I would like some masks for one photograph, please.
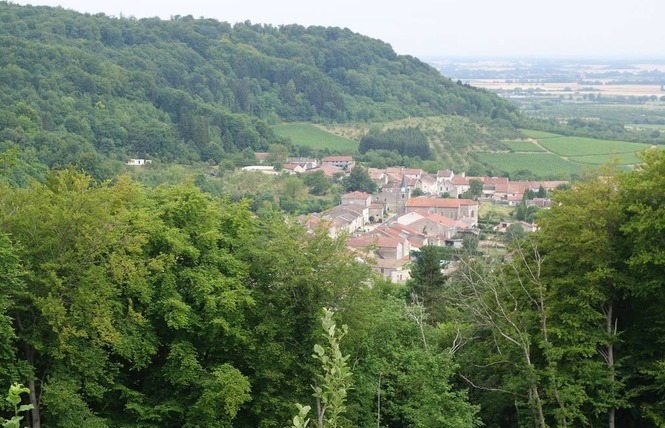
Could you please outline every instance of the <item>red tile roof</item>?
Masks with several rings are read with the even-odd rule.
[[[427,208],[431,207],[442,208],[459,208],[460,206],[471,205],[478,205],[478,201],[466,199],[442,198],[412,198],[407,201],[406,206],[413,208]]]

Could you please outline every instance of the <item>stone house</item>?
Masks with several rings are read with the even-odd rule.
[[[406,208],[407,213],[418,210],[423,210],[429,213],[439,214],[450,219],[460,221],[464,223],[469,227],[475,227],[478,223],[478,215],[479,205],[478,201],[467,199],[437,198],[422,197],[420,198],[412,198],[407,201]]]

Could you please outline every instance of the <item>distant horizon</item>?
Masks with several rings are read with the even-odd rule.
[[[615,64],[645,64],[643,63],[665,64],[665,54],[658,57],[635,57],[617,56],[613,57],[609,56],[604,57],[598,56],[541,56],[535,55],[529,56],[523,55],[504,56],[494,55],[491,56],[454,54],[440,54],[436,55],[418,56],[419,59],[426,62],[435,60],[458,61],[470,61],[474,62],[481,61],[509,61],[513,62],[522,61],[545,61],[569,63],[576,63]]]
[[[530,0],[470,0],[466,2],[451,0],[413,0],[407,5],[396,0],[368,0],[364,2],[353,0],[338,0],[334,2],[313,2],[305,0],[284,0],[277,2],[262,0],[221,0],[217,3],[206,0],[142,0],[116,0],[112,2],[97,0],[20,0],[12,4],[58,6],[84,13],[141,18],[156,17],[167,20],[174,16],[189,16],[209,18],[231,23],[246,22],[276,26],[294,24],[309,26],[340,27],[388,43],[398,54],[424,58],[443,57],[466,58],[553,58],[654,60],[665,61],[665,54],[660,47],[665,35],[662,19],[665,15],[665,2],[658,0],[639,0],[613,8],[601,0],[547,0],[535,5]]]

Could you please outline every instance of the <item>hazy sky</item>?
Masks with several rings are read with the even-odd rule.
[[[102,12],[112,16],[157,17],[167,19],[175,15],[213,18],[232,23],[249,20],[253,23],[317,25],[346,27],[354,31],[389,43],[399,53],[422,57],[435,56],[526,57],[530,56],[592,58],[602,57],[625,58],[665,58],[665,0],[400,0],[220,0],[216,1],[196,0],[38,0],[18,1],[13,3],[58,6],[83,12],[95,13]]]

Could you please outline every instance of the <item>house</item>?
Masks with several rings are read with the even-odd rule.
[[[413,230],[416,230],[428,237],[428,242],[433,245],[444,245],[444,241],[451,238],[456,235],[459,231],[467,228],[466,224],[435,213],[429,213],[424,210],[416,210],[397,217],[396,223],[406,226]]]
[[[282,166],[282,170],[289,173],[290,174],[302,173],[306,171],[306,170],[302,165],[294,163],[287,163]]]
[[[367,171],[371,179],[376,183],[379,188],[383,186],[388,183],[388,176],[384,170],[376,168],[368,168]]]
[[[392,167],[386,168],[386,174],[397,176],[401,181],[401,177],[404,176],[411,179],[420,179],[423,174],[423,169],[413,169],[402,167]]]
[[[378,201],[374,201],[369,207],[369,217],[371,221],[378,222],[383,222],[385,219],[386,210],[387,210],[385,203]]]
[[[327,221],[329,225],[329,235],[334,238],[343,233],[350,234],[363,229],[365,224],[369,222],[369,208],[354,204],[340,205],[328,210],[325,214],[321,216],[321,219]]]
[[[355,164],[352,156],[329,156],[322,159],[321,164],[323,166],[334,166],[341,169],[348,170],[352,169]]]
[[[405,238],[399,237],[384,231],[380,231],[366,234],[347,240],[347,246],[353,249],[363,252],[363,259],[367,259],[367,263],[375,270],[395,282],[404,282],[409,278],[407,266],[410,261],[409,255],[411,248],[409,242]]]
[[[126,163],[126,165],[135,166],[142,166],[151,163],[152,161],[148,159],[129,159]]]
[[[526,221],[520,221],[512,222],[502,221],[497,225],[493,227],[493,230],[499,233],[505,233],[508,227],[514,224],[518,224],[522,227],[524,231],[529,232],[534,232],[538,230],[538,226],[534,223],[524,222]]]
[[[550,208],[552,204],[552,200],[548,198],[533,198],[535,199],[530,199],[526,201],[526,206],[530,206],[534,205],[541,208]]]
[[[419,249],[424,246],[429,244],[429,240],[428,236],[420,231],[410,227],[402,224],[398,222],[394,222],[386,227],[387,231],[392,234],[396,236],[400,236],[407,239],[409,242],[411,249]]]
[[[242,167],[241,171],[250,172],[259,172],[265,174],[279,174],[279,172],[275,171],[274,167],[273,166],[251,165],[253,166],[248,166]]]
[[[358,191],[354,191],[346,194],[341,197],[341,204],[343,205],[356,204],[360,205],[364,207],[369,207],[372,203],[372,195],[367,193]]]
[[[437,172],[436,179],[437,187],[436,194],[442,195],[446,193],[452,196],[453,188],[452,183],[452,179],[454,175],[453,171],[449,170],[441,170]]]
[[[436,179],[433,175],[427,174],[423,174],[420,178],[415,187],[420,189],[423,193],[431,195],[436,195],[437,193],[438,187]]]
[[[418,210],[423,210],[429,213],[439,214],[450,219],[460,221],[464,223],[469,227],[473,227],[477,225],[478,221],[478,215],[479,205],[478,201],[467,199],[459,199],[437,198],[422,197],[418,198],[411,198],[406,203],[406,213]]]
[[[259,164],[263,164],[267,159],[269,155],[269,153],[265,152],[255,152],[255,157],[257,161]]]
[[[454,176],[450,182],[451,186],[451,190],[452,191],[448,192],[450,196],[454,198],[458,198],[470,189],[470,178],[463,175],[457,175],[459,176]]]
[[[307,171],[318,167],[320,162],[316,159],[303,157],[289,157],[285,160],[287,164],[291,164],[298,165],[302,167],[304,171]]]
[[[395,283],[405,283],[410,277],[410,267],[411,261],[408,259],[376,259],[373,265],[373,268],[382,275]]]
[[[344,170],[338,167],[331,165],[326,165],[322,164],[318,167],[313,169],[310,169],[305,172],[310,173],[311,173],[319,171],[322,171],[326,177],[334,177],[336,173],[340,173],[344,174],[345,172]]]

